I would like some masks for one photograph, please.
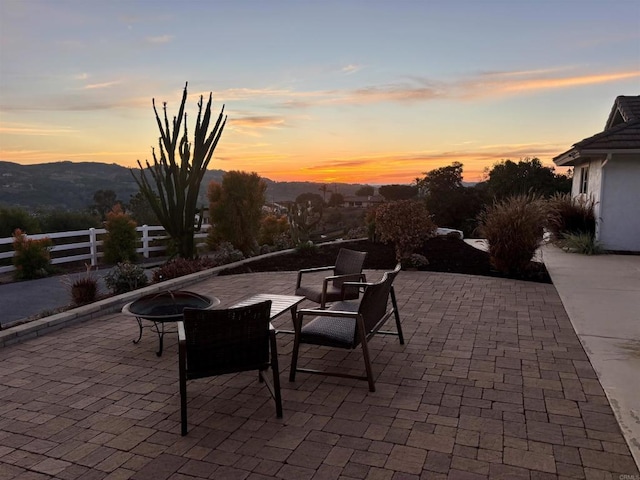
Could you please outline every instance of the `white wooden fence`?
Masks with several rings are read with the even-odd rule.
[[[100,258],[104,255],[100,248],[103,243],[102,236],[107,233],[106,229],[100,228],[92,228],[85,230],[28,235],[29,239],[49,238],[55,243],[51,250],[51,264],[60,264],[83,261],[93,266],[97,266]],[[144,225],[136,228],[140,236],[138,241],[140,246],[135,249],[145,258],[149,258],[152,252],[165,252],[167,236],[163,226],[150,226]],[[14,240],[13,236],[5,238],[0,238],[0,250],[6,250],[1,246],[8,245],[12,248],[8,251],[0,252],[0,259],[10,259],[15,255],[12,246]],[[202,225],[201,231],[195,234],[196,241],[206,238],[209,225]],[[12,264],[5,266],[0,266],[0,273],[10,272],[16,270]],[[64,252],[73,251],[73,254],[65,256]]]

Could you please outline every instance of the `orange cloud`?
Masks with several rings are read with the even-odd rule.
[[[495,94],[565,88],[577,86],[605,83],[610,83],[640,77],[640,71],[630,71],[628,72],[617,72],[605,74],[590,74],[579,76],[553,77],[541,77],[537,75],[537,72],[529,78],[518,80],[511,80],[510,77],[517,75],[521,75],[528,76],[529,72],[508,72],[504,74],[492,74],[487,76],[489,82],[482,82],[472,81],[467,86],[472,94],[474,90],[479,94]]]
[[[456,79],[448,81],[436,81],[432,79],[416,77],[407,82],[365,86],[350,90],[327,90],[300,92],[287,89],[232,89],[216,92],[217,97],[226,101],[239,100],[276,100],[279,106],[287,108],[306,108],[316,106],[343,104],[362,105],[386,102],[405,103],[417,103],[444,98],[455,99],[466,99],[510,95],[520,92],[534,92],[544,90],[565,88],[604,83],[612,83],[640,77],[640,70],[633,70],[593,74],[567,75],[567,71],[573,70],[577,67],[556,67],[543,69],[480,73],[466,79]]]
[[[66,127],[52,128],[28,125],[17,124],[9,125],[0,125],[0,133],[3,133],[11,135],[44,136],[52,136],[72,134],[77,133],[77,130]]]
[[[271,116],[247,116],[249,117],[231,118],[229,120],[229,124],[235,126],[249,127],[256,128],[270,128],[284,125],[285,121],[283,117]]]

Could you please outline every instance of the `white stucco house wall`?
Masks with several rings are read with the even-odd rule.
[[[554,163],[559,166],[574,166],[572,196],[584,195],[595,200],[596,226],[596,239],[606,250],[640,252],[640,96],[620,96],[616,99],[603,131],[577,143],[569,150],[554,158]]]

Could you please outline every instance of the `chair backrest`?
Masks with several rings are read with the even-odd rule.
[[[336,259],[334,270],[334,275],[353,275],[347,278],[336,280],[333,283],[335,287],[340,288],[345,281],[359,281],[359,276],[362,272],[367,252],[354,251],[349,249],[341,248]]]
[[[401,268],[399,263],[394,270],[386,272],[378,282],[368,285],[365,290],[359,306],[359,313],[363,316],[366,333],[367,335],[379,328],[381,322],[383,323],[391,313],[387,308],[390,292],[394,281]]]
[[[184,325],[186,338],[187,370],[190,378],[259,369],[265,369],[269,363],[269,337],[271,300],[243,307],[214,310],[184,309]]]

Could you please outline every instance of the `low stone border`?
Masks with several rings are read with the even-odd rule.
[[[259,257],[251,257],[236,262],[219,266],[177,278],[154,284],[129,292],[111,297],[86,305],[75,308],[49,316],[22,323],[7,326],[0,330],[0,347],[11,345],[33,337],[41,336],[68,326],[87,321],[106,314],[119,311],[126,304],[145,294],[151,294],[166,290],[180,289],[217,275],[223,270],[237,267],[255,260]],[[292,252],[294,249],[288,249],[259,256],[263,258]]]
[[[296,249],[287,249],[247,258],[239,261],[219,266],[181,277],[150,285],[146,287],[111,297],[83,306],[31,321],[4,326],[0,333],[0,348],[17,343],[27,339],[43,335],[74,324],[85,322],[108,313],[120,311],[123,306],[143,295],[156,293],[164,290],[181,289],[217,275],[222,271],[238,267],[261,258],[267,258],[293,252]],[[352,242],[362,239],[352,239],[327,242],[327,244]]]

